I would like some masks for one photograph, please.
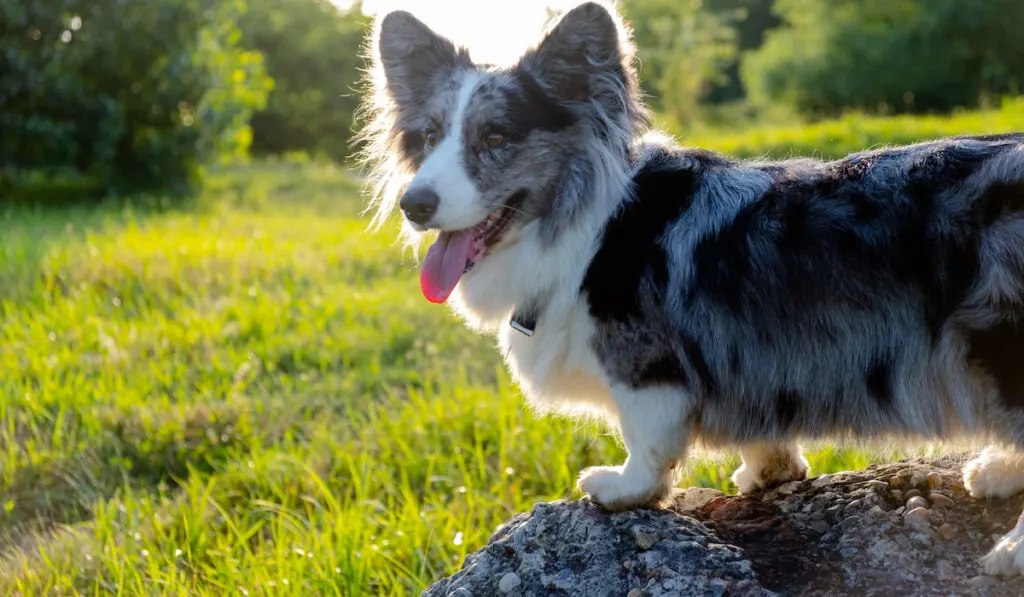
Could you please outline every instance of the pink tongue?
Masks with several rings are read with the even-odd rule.
[[[461,278],[469,258],[474,235],[470,229],[456,232],[443,232],[429,249],[422,268],[420,281],[421,289],[426,299],[433,303],[444,303],[448,298]]]

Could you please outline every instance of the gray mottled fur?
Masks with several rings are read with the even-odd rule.
[[[994,389],[998,380],[984,362],[969,359],[972,332],[984,331],[1001,322],[1016,322],[1024,313],[1024,135],[989,138],[946,140],[855,155],[838,162],[725,162],[702,151],[647,147],[647,160],[635,164],[635,173],[649,168],[700,172],[688,209],[666,224],[658,245],[667,260],[667,281],[657,283],[654,271],[647,271],[634,290],[642,307],[623,321],[606,315],[595,340],[602,360],[616,377],[641,385],[653,382],[641,372],[659,359],[675,359],[688,382],[676,381],[695,397],[701,438],[732,443],[801,435],[869,434],[905,431],[926,436],[992,432],[1024,448],[1024,395],[1002,395]],[[743,209],[774,200],[782,213],[793,186],[810,189],[820,222],[753,222],[730,242],[742,243],[751,263],[731,263],[725,255],[702,263],[695,258],[696,247],[735,223]],[[964,271],[948,274],[969,276],[958,296],[953,289],[898,277],[902,274],[940,275],[946,250],[966,253]],[[877,210],[904,210],[902,217],[921,218],[920,231],[893,216],[858,221],[853,213],[865,197],[874,199]],[[993,208],[987,190],[1008,184],[1018,203],[988,223],[982,213]],[[839,242],[850,242],[851,250],[876,252],[878,271],[854,268],[864,262],[844,263]],[[927,208],[906,193],[912,179],[930,186]],[[706,289],[709,277],[724,276],[723,291],[736,293],[734,301]],[[845,179],[843,172],[862,160],[872,163],[859,177]],[[783,257],[828,271],[806,272],[791,264],[771,266]],[[1007,352],[1024,350],[1024,334],[1008,337]],[[926,309],[948,301],[930,330]],[[955,160],[971,163],[960,179],[949,178]],[[809,276],[823,283],[813,288],[790,284],[798,276]],[[748,268],[752,265],[775,267],[749,276],[726,267]],[[907,262],[907,268],[887,267],[882,258]],[[888,249],[913,251],[915,255],[885,254]],[[743,279],[765,285],[746,287]],[[763,215],[769,208],[746,212]]]

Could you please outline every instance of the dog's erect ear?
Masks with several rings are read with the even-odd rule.
[[[630,85],[625,44],[625,30],[618,18],[602,5],[594,2],[587,2],[576,7],[566,13],[535,49],[525,55],[520,62],[520,67],[539,79],[557,98],[564,100],[583,100],[594,97],[599,76],[609,75],[621,85]]]
[[[436,34],[428,26],[407,11],[394,11],[387,14],[380,24],[377,46],[388,89],[400,105],[418,101],[447,73],[460,66],[472,66],[467,51],[456,48],[451,41]]]

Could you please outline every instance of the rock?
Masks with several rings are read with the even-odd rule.
[[[998,597],[1024,595],[1024,577],[1006,580],[980,576],[979,558],[993,546],[993,537],[1011,529],[1019,513],[1018,499],[973,501],[962,488],[961,465],[970,455],[958,455],[936,460],[917,459],[809,479],[749,496],[729,496],[713,490],[695,489],[680,491],[666,509],[608,513],[587,500],[539,503],[528,513],[520,514],[495,532],[488,544],[466,558],[462,570],[425,590],[426,597],[466,597],[486,595],[543,595],[558,594],[641,597],[692,595],[877,597],[899,594],[930,596],[979,595]]]
[[[727,495],[715,489],[694,487],[695,488],[689,488],[677,495],[674,506],[674,510],[684,514],[693,512],[701,508],[711,500],[721,498]]]
[[[513,572],[509,572],[502,576],[498,584],[498,590],[502,593],[506,594],[511,592],[516,589],[522,584],[521,580],[517,574]]]
[[[530,513],[518,515],[493,535],[488,545],[467,557],[460,572],[433,585],[423,593],[429,597],[446,597],[459,589],[465,589],[476,595],[495,595],[501,591],[500,582],[513,573],[522,583],[516,588],[524,594],[625,595],[635,588],[652,597],[675,595],[729,595],[767,597],[774,594],[757,584],[754,570],[740,548],[727,544],[700,522],[668,510],[646,509],[620,513],[607,513],[588,500],[537,503]],[[657,539],[646,551],[638,551],[635,536],[647,533]]]

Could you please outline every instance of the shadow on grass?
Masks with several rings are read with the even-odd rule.
[[[43,530],[60,525],[69,525],[90,519],[97,503],[105,502],[127,488],[138,490],[173,489],[193,475],[209,475],[244,457],[252,447],[257,427],[248,408],[232,401],[213,404],[181,405],[171,408],[156,409],[143,405],[105,410],[98,415],[98,426],[88,432],[91,436],[84,451],[48,460],[44,457],[28,466],[17,469],[0,490],[3,513],[0,517],[0,552],[23,541],[26,529]],[[73,422],[68,427],[81,425]]]

